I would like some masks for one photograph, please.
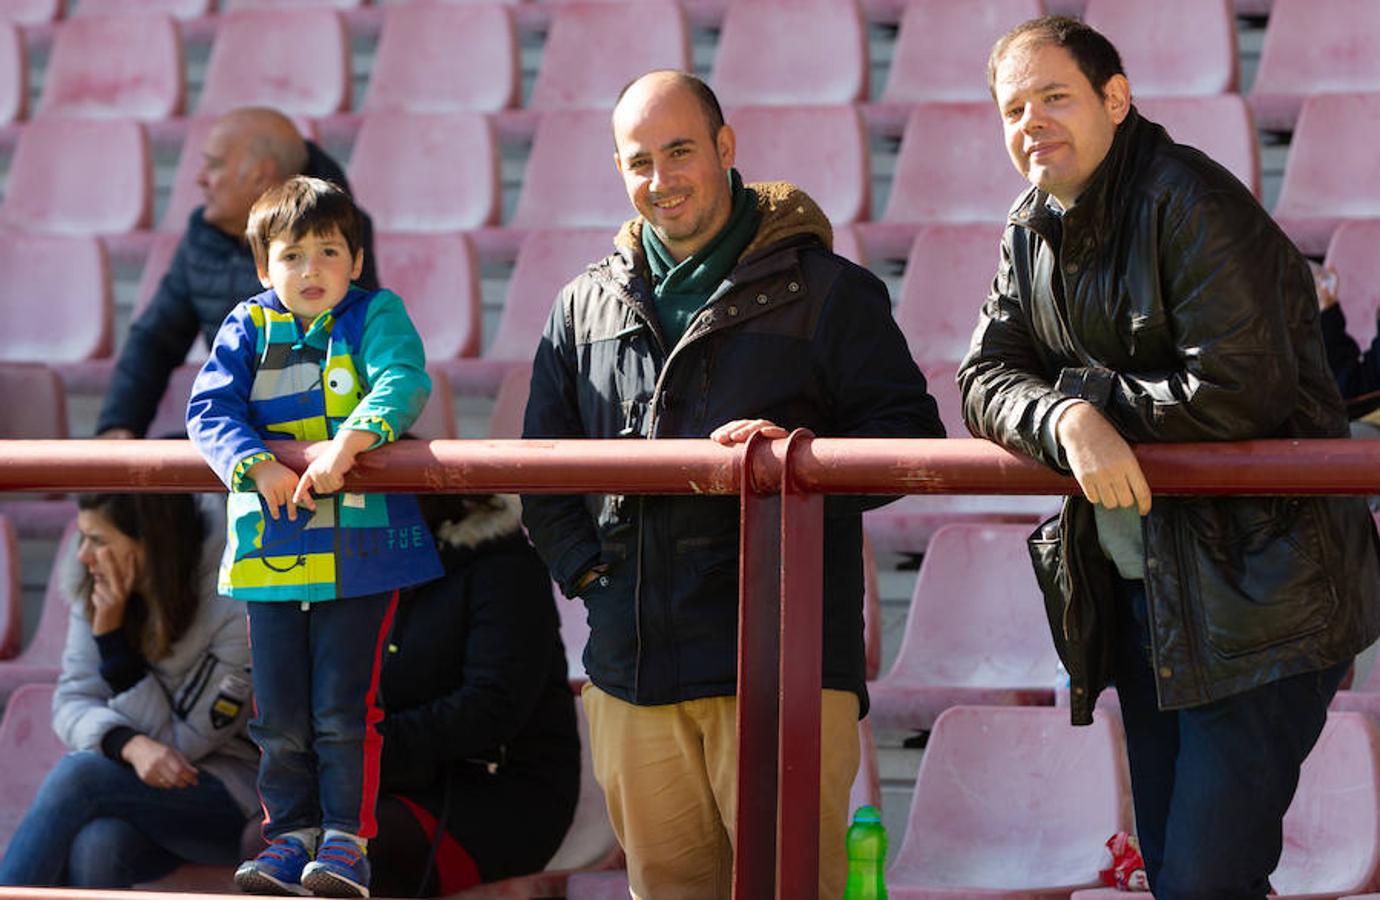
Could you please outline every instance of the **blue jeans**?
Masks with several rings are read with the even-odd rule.
[[[1322,732],[1328,706],[1350,664],[1350,660],[1322,670],[1289,677],[1202,706],[1163,712],[1158,709],[1155,677],[1151,667],[1146,594],[1143,581],[1121,581],[1116,652],[1116,684],[1127,739],[1137,830],[1155,900],[1265,898],[1270,889],[1268,879],[1282,852],[1282,821],[1297,787],[1300,767]]]
[[[220,781],[202,770],[196,785],[180,789],[159,789],[144,784],[130,767],[89,750],[65,755],[47,776],[32,805],[16,829],[0,866],[0,886],[70,886],[88,888],[123,888],[166,875],[185,862],[226,865],[238,860],[240,839],[246,818]]]
[[[305,609],[297,602],[247,602],[256,712],[248,732],[262,752],[257,785],[266,815],[262,835],[270,841],[287,832],[302,829],[336,829],[367,838],[374,836],[382,738],[376,727],[384,715],[377,699],[381,651],[397,605],[397,591],[309,604]]]

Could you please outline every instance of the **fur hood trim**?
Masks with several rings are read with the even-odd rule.
[[[444,521],[436,530],[435,538],[441,547],[474,548],[486,542],[510,536],[520,531],[521,506],[517,494],[495,494],[466,498],[469,513],[464,519]]]

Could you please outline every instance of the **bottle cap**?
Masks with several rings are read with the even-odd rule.
[[[853,823],[880,823],[881,820],[879,811],[873,806],[869,805],[865,805],[858,808],[853,817]]]

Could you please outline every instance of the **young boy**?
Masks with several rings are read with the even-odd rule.
[[[363,263],[358,212],[343,191],[320,179],[296,177],[264,193],[252,208],[246,232],[265,291],[241,303],[229,314],[193,387],[187,418],[189,436],[229,489],[228,540],[219,580],[223,594],[247,601],[256,710],[249,732],[262,751],[258,784],[265,815],[263,833],[270,846],[236,870],[236,883],[244,892],[368,896],[367,839],[374,835],[381,737],[374,726],[382,719],[377,693],[381,650],[397,603],[398,589],[438,577],[442,572],[433,542],[411,495],[338,493],[358,453],[395,439],[416,419],[430,392],[422,344],[397,295],[385,290],[370,293],[351,286]],[[266,439],[322,440],[301,476],[275,459]]]

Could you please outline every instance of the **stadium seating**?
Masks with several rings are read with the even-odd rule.
[[[1326,249],[1333,230],[1345,219],[1380,217],[1380,157],[1372,151],[1371,124],[1380,119],[1380,92],[1365,94],[1316,94],[1305,100],[1290,147],[1274,217],[1303,253],[1320,256]]]
[[[463,356],[473,356],[481,349],[479,268],[469,239],[461,233],[414,234],[395,232],[380,232],[375,235],[375,253],[380,282],[400,295],[424,342],[427,359],[433,362]]]
[[[720,41],[710,82],[723,105],[830,104],[858,102],[867,99],[869,66],[865,23],[857,0],[736,0],[728,4],[723,20]]]
[[[918,364],[925,370],[943,366],[954,368],[968,351],[974,328],[998,267],[1003,225],[998,221],[987,223],[927,225],[919,228],[911,247],[895,310],[895,317]]]
[[[181,438],[186,436],[186,413],[193,383],[200,370],[200,361],[180,365],[172,371],[165,391],[159,403],[154,416],[147,429],[147,436],[151,438]]]
[[[871,716],[876,727],[927,730],[946,707],[957,705],[1051,705],[1058,659],[1049,633],[1044,606],[1025,545],[1030,529],[1023,525],[954,524],[937,530],[920,567],[901,646],[891,670],[868,688],[872,699]]]
[[[1260,157],[1255,126],[1249,108],[1238,94],[1221,94],[1210,96],[1135,97],[1135,104],[1142,115],[1164,126],[1171,138],[1178,142],[1196,147],[1233,173],[1260,198]]]
[[[60,17],[64,0],[0,0],[0,19],[7,20],[23,25],[38,25],[51,22]]]
[[[909,0],[904,8],[887,81],[880,98],[883,104],[909,104],[923,102],[992,102],[987,82],[986,61],[993,44],[1006,31],[1024,21],[1045,14],[1045,4],[1040,0],[972,0],[959,4],[946,0]]]
[[[524,414],[530,387],[531,363],[514,362],[505,372],[497,390],[490,416],[487,434],[490,439],[519,439],[522,435]]]
[[[414,4],[385,7],[382,28],[363,105],[364,111],[407,110],[420,112],[493,111],[516,105],[521,92],[517,35],[511,14],[505,7],[489,4]]]
[[[0,759],[5,760],[5,775],[0,780],[0,855],[9,843],[18,824],[28,809],[48,772],[67,749],[57,737],[51,726],[51,705],[54,686],[50,684],[29,684],[16,690],[9,700],[0,719]]]
[[[6,326],[0,330],[0,362],[23,362],[70,363],[110,355],[113,307],[106,255],[98,239],[80,236],[27,234],[16,231],[0,231],[0,309],[17,311],[6,316]],[[6,196],[7,203],[19,187]]]
[[[1363,219],[1342,222],[1334,232],[1328,245],[1324,263],[1338,272],[1337,291],[1338,301],[1346,317],[1348,333],[1356,340],[1362,349],[1368,349],[1376,335],[1377,299],[1375,285],[1380,282],[1380,254],[1376,254],[1376,247],[1380,245],[1380,219]]]
[[[832,222],[847,223],[868,218],[870,201],[870,159],[868,139],[859,111],[854,106],[754,106],[726,110],[726,119],[736,134],[736,166],[745,181],[787,181],[795,183],[813,198]]]
[[[156,293],[162,279],[169,269],[182,235],[179,233],[159,232],[152,235],[136,289],[135,302],[131,317],[131,322],[140,315],[152,300]],[[199,339],[198,346],[203,359],[206,351],[204,342]]]
[[[864,267],[868,267],[868,256],[853,225],[845,223],[834,223],[833,228],[833,252],[856,264]]]
[[[4,198],[0,208],[0,225],[29,231],[65,234],[120,234],[149,226],[152,204],[152,165],[146,133],[138,122],[123,120],[102,120],[44,116],[29,122],[20,134],[6,181]]]
[[[1380,7],[1369,0],[1273,0],[1256,74],[1248,98],[1260,128],[1287,132],[1294,128],[1306,97],[1322,93],[1380,91]]]
[[[453,391],[444,373],[439,367],[428,365],[427,371],[431,381],[431,394],[421,414],[408,431],[419,440],[441,440],[458,439],[460,435],[455,413],[455,400]]]
[[[560,289],[588,266],[613,252],[612,230],[607,228],[594,229],[546,230],[528,232],[522,243],[509,282],[501,319],[492,342],[483,356],[487,359],[528,363],[532,358]]]
[[[679,4],[668,0],[604,0],[590,3],[563,3],[554,5],[541,63],[527,106],[539,110],[581,108],[612,109],[621,88],[636,77],[652,69],[690,69],[690,30]]]
[[[552,587],[553,598],[559,614],[561,636],[567,659],[568,675],[572,688],[578,692],[582,686],[588,679],[583,660],[583,652],[589,637],[589,629],[586,606],[581,598],[566,598],[554,581]]]
[[[338,12],[328,9],[276,9],[225,13],[220,16],[197,109],[198,115],[217,115],[241,106],[271,106],[289,115],[326,116],[349,109],[351,88],[350,47],[344,21]]]
[[[24,118],[27,113],[29,89],[29,68],[26,47],[18,27],[11,22],[0,19],[0,125],[7,125]]]
[[[1160,0],[1152,5],[1134,0],[1087,0],[1083,19],[1111,40],[1118,50],[1135,96],[1168,95],[1209,95],[1235,90],[1237,61],[1235,21],[1230,0]]]
[[[284,7],[296,7],[309,8],[320,7],[340,9],[353,9],[364,5],[368,0],[222,0],[222,9],[227,12],[232,12],[240,10],[274,10]]]
[[[73,18],[94,15],[149,13],[170,15],[179,20],[198,18],[212,14],[213,0],[81,0],[70,14]]]
[[[0,439],[64,439],[68,437],[68,428],[65,398],[62,380],[54,370],[40,363],[0,363],[0,397],[8,398],[4,416],[0,418]]]
[[[634,215],[614,160],[609,112],[596,110],[555,110],[544,113],[536,127],[519,197],[510,224],[521,229],[552,228],[616,227]]]
[[[887,873],[888,895],[895,900],[968,896],[1027,898],[1058,895],[1074,888],[1097,885],[1104,841],[1116,831],[1131,830],[1131,804],[1123,735],[1115,718],[1098,712],[1091,727],[1070,727],[1067,710],[1051,708],[957,707],[945,711],[936,722],[918,772],[905,837]]]
[[[19,553],[15,528],[7,517],[0,515],[0,660],[10,659],[19,652],[22,639],[22,585]],[[4,384],[5,370],[0,367],[0,385]]]
[[[471,112],[425,113],[382,111],[364,115],[349,164],[348,176],[358,203],[370,213],[376,229],[383,231],[459,231],[496,223],[500,201],[498,148],[492,124],[483,114]]]
[[[12,693],[22,685],[34,683],[55,683],[60,673],[62,652],[65,644],[69,619],[69,598],[73,585],[67,583],[72,574],[68,562],[75,554],[79,537],[74,520],[64,529],[49,576],[38,623],[28,643],[11,659],[0,661],[0,706],[4,705]],[[0,786],[8,780],[0,777]]]
[[[45,75],[38,113],[160,121],[182,113],[185,93],[181,42],[175,22],[165,15],[130,15],[86,16],[66,21],[57,31]]]

